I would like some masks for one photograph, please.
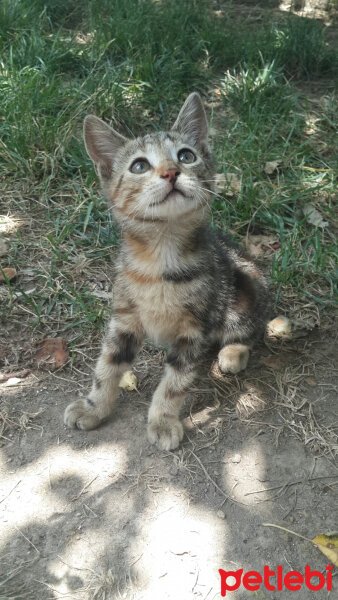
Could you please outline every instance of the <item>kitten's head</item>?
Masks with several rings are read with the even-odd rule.
[[[128,218],[144,221],[160,220],[162,221],[175,220],[208,206],[212,186],[211,181],[213,174],[207,136],[208,132],[206,115],[200,97],[197,93],[192,93],[185,102],[170,132],[153,133],[130,140],[122,136],[101,120],[94,116],[87,116],[84,123],[84,135],[87,151],[94,164],[107,198],[112,204],[118,218]]]

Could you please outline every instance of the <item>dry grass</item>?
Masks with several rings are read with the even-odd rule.
[[[17,585],[17,577],[28,569],[32,567],[37,560],[38,556],[34,559],[26,561],[22,561],[16,566],[14,568],[9,565],[4,569],[5,573],[4,575],[0,575],[0,600],[36,600],[36,596],[28,590],[26,585],[23,584]],[[4,568],[6,564],[6,556],[2,556],[0,559],[2,567]]]
[[[191,392],[193,399],[186,425],[192,429],[193,439],[198,434],[204,433],[197,446],[194,441],[194,451],[218,444],[220,434],[230,428],[232,419],[238,418],[250,426],[263,424],[275,432],[277,445],[280,434],[295,436],[317,456],[325,456],[332,461],[336,460],[338,453],[338,431],[337,420],[328,407],[328,414],[317,414],[324,408],[327,395],[332,399],[337,396],[337,372],[334,359],[334,338],[323,344],[320,340],[320,332],[310,334],[308,328],[294,329],[294,337],[286,341],[268,340],[266,347],[260,346],[255,350],[253,359],[257,364],[250,363],[245,373],[235,377],[222,376],[214,363],[209,375],[199,381]],[[271,367],[265,358],[268,350]],[[281,418],[276,424],[276,414]],[[191,444],[186,444],[187,453]],[[259,365],[257,356],[261,355]],[[331,354],[327,352],[331,345]]]

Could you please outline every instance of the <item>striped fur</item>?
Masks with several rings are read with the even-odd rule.
[[[121,375],[130,365],[144,337],[167,344],[169,348],[163,378],[155,391],[149,412],[148,439],[166,450],[176,448],[184,435],[179,415],[185,394],[194,380],[196,365],[211,343],[218,342],[220,346],[219,365],[222,370],[235,373],[246,367],[250,347],[265,326],[268,312],[268,293],[266,283],[258,268],[236,248],[231,240],[209,229],[208,224],[214,174],[207,136],[207,120],[198,94],[191,94],[182,108],[173,128],[168,132],[153,133],[131,140],[125,139],[96,117],[87,117],[85,124],[85,139],[87,150],[93,160],[107,198],[123,233],[114,286],[114,312],[97,366],[92,389],[86,401],[79,400],[68,406],[65,413],[65,424],[83,429],[94,428],[111,413]]]

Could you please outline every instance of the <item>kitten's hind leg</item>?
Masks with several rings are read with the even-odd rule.
[[[118,385],[123,374],[130,366],[143,339],[129,328],[125,328],[114,317],[110,324],[108,334],[97,362],[91,391],[86,399],[80,399],[68,405],[64,414],[64,421],[67,426],[85,430],[94,429],[110,415],[118,392]]]
[[[220,370],[224,373],[228,373],[235,374],[245,369],[247,365],[249,357],[250,346],[244,344],[238,343],[225,345],[221,350],[218,355],[218,362]]]

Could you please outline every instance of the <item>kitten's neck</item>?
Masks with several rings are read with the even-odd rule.
[[[185,218],[175,221],[154,220],[150,221],[130,219],[125,223],[122,231],[123,235],[122,242],[122,253],[125,264],[129,267],[149,275],[160,275],[165,272],[172,271],[183,268],[188,264],[196,261],[196,255],[204,244],[202,242],[205,238],[206,215],[201,211],[194,210],[193,218],[190,214]]]

